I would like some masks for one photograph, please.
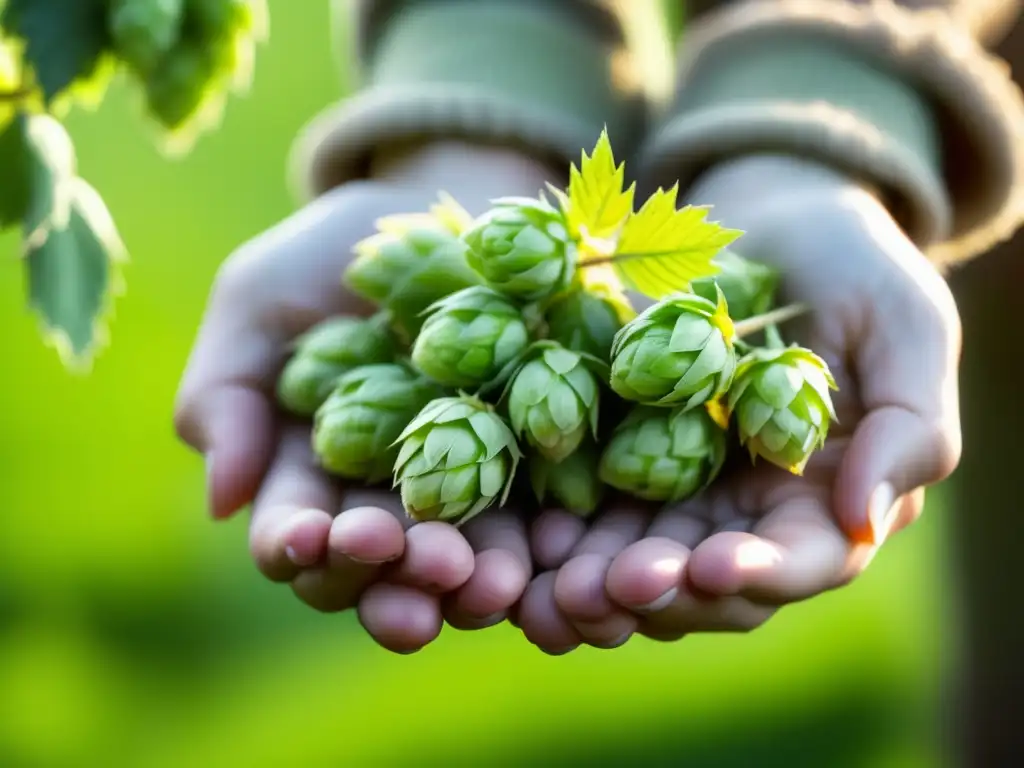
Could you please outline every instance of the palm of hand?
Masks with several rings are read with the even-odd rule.
[[[654,514],[635,506],[610,509],[597,518],[567,554],[537,557],[549,570],[530,583],[517,619],[528,639],[548,652],[561,653],[584,642],[601,648],[619,646],[635,632],[666,641],[696,631],[746,631],[762,624],[781,606],[843,585],[865,568],[886,535],[905,526],[921,513],[924,485],[943,479],[955,468],[960,450],[954,373],[960,340],[955,307],[943,281],[873,197],[849,184],[826,178],[803,189],[798,185],[765,195],[763,168],[752,178],[741,169],[696,190],[695,201],[714,204],[716,218],[747,231],[741,242],[743,255],[775,266],[784,274],[786,299],[807,303],[812,312],[804,322],[782,330],[826,359],[840,387],[833,400],[839,417],[823,450],[814,456],[801,478],[762,462],[753,467],[741,455],[702,496]],[[560,513],[550,513],[540,523],[551,527]]]

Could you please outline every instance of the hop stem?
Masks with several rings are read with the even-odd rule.
[[[758,332],[766,330],[776,325],[787,321],[806,313],[810,308],[806,305],[797,303],[785,306],[769,312],[735,323],[734,327],[736,339]]]
[[[768,326],[765,330],[766,341],[769,348],[777,349],[781,349],[785,347],[785,343],[778,329],[777,325],[772,324]]]
[[[0,103],[17,103],[22,101],[32,94],[28,88],[20,88],[12,91],[0,91]]]

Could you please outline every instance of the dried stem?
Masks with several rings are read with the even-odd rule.
[[[806,313],[810,309],[807,305],[797,303],[778,308],[772,311],[737,322],[734,326],[736,337],[740,338],[766,329],[770,326],[776,325],[787,321]]]

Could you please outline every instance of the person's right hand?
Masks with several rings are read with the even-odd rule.
[[[297,596],[316,609],[330,613],[357,607],[362,625],[384,647],[397,652],[416,651],[438,637],[444,619],[457,628],[480,628],[501,622],[521,596],[532,574],[527,534],[521,517],[508,510],[493,510],[459,529],[440,522],[413,523],[403,512],[396,494],[339,483],[317,467],[310,448],[310,425],[285,418],[275,405],[275,382],[293,339],[321,320],[338,314],[369,314],[374,310],[342,287],[341,276],[356,242],[373,233],[375,219],[385,214],[425,212],[443,189],[475,215],[484,211],[492,197],[538,194],[546,181],[559,181],[546,166],[511,150],[436,143],[381,158],[370,181],[347,184],[319,197],[299,212],[238,249],[220,268],[180,387],[174,419],[178,435],[206,458],[209,501],[213,517],[223,520],[251,502],[250,549],[258,568],[270,580],[289,583]]]

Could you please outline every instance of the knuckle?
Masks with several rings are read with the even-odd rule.
[[[260,269],[262,250],[254,240],[242,246],[235,251],[222,263],[215,276],[211,293],[211,304],[215,305],[231,302],[237,299],[245,300],[252,298],[252,292],[258,289],[264,281]]]
[[[944,480],[954,473],[960,464],[963,449],[961,432],[958,428],[950,424],[945,420],[931,423],[928,428],[928,442],[931,448],[931,482],[939,482]]]

